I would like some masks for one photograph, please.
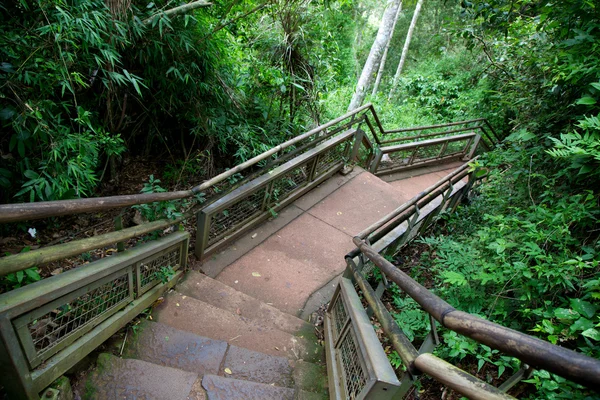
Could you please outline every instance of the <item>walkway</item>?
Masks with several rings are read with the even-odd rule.
[[[357,167],[347,176],[336,175],[319,187],[301,198],[283,211],[279,216],[253,231],[202,265],[195,267],[205,274],[227,285],[275,307],[283,312],[299,316],[304,319],[321,305],[329,301],[335,287],[335,280],[345,269],[343,256],[353,249],[352,237],[448,174],[463,163],[454,163],[441,166],[424,168],[380,178]]]
[[[218,400],[239,399],[282,400],[316,400],[329,398],[324,352],[315,335],[314,326],[306,322],[308,315],[329,301],[338,278],[345,268],[344,255],[353,249],[352,236],[375,222],[456,168],[456,163],[437,170],[431,168],[393,177],[385,177],[390,183],[358,168],[346,176],[336,175],[282,211],[279,215],[243,237],[205,263],[196,265],[154,309],[151,320],[144,320],[121,351],[123,359],[106,353],[98,357],[98,366],[88,378],[86,398],[103,399],[142,398],[161,400]]]

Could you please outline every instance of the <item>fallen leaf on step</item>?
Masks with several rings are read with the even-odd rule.
[[[257,272],[252,272],[252,276],[257,277],[261,277],[261,274]]]
[[[257,233],[255,233],[250,237],[253,239],[257,237]]]
[[[118,250],[113,248],[109,248],[111,249],[107,249],[106,251],[107,255],[109,253],[114,253],[118,252]]]
[[[54,270],[51,273],[52,277],[53,276],[57,275],[63,272],[63,268],[58,268]]]
[[[231,369],[227,368],[225,368],[224,371],[226,374],[231,375],[232,373]]]

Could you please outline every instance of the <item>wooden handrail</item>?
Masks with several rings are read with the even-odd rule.
[[[600,388],[600,361],[593,358],[531,336],[464,312],[456,310],[448,303],[427,289],[388,261],[359,237],[355,237],[353,241],[360,251],[380,269],[387,278],[395,283],[427,312],[445,327],[481,343],[515,357],[536,368],[544,369],[568,379],[594,389]]]

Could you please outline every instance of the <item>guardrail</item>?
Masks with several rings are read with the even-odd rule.
[[[329,177],[349,162],[356,162],[365,167],[371,165],[382,144],[400,140],[421,140],[426,137],[452,135],[467,126],[474,132],[486,125],[484,120],[465,121],[425,128],[428,133],[410,136],[411,133],[424,131],[422,127],[391,131],[384,130],[377,114],[370,103],[327,123],[289,140],[188,190],[172,192],[136,194],[94,198],[0,205],[0,223],[8,223],[84,213],[105,211],[137,205],[168,201],[193,200],[198,194],[203,194],[202,202],[191,202],[178,218],[170,219],[165,218],[123,229],[116,220],[114,231],[79,240],[70,241],[0,258],[0,276],[15,273],[115,244],[121,253],[111,258],[144,250],[148,256],[154,255],[152,246],[138,246],[130,250],[125,250],[124,242],[155,232],[165,232],[185,221],[197,217],[196,253],[200,259],[229,243],[245,231]],[[21,332],[13,332],[17,315],[7,311],[3,316],[2,332],[3,344],[8,358],[2,360],[2,371],[12,378],[7,388],[16,398],[36,398],[35,390],[41,390],[50,377],[64,372],[77,357],[81,358],[100,342],[93,340],[88,341],[84,351],[75,345],[83,341],[83,337],[72,343],[65,339],[60,351],[43,361],[50,352],[33,356],[31,342],[25,355],[10,349],[26,336],[30,321],[23,325],[17,324]],[[0,296],[6,305],[26,291],[32,300],[37,294],[28,287],[41,287],[62,282],[82,269],[92,277],[100,277],[88,266],[81,266],[76,269],[25,287],[28,291],[14,290]],[[148,293],[155,295],[163,288],[173,284],[180,272],[166,283],[158,285],[147,293],[139,285],[138,271],[134,267],[127,278],[130,291],[127,298],[137,304],[147,304]],[[102,328],[104,333],[96,333],[94,337],[105,337],[116,326],[122,326],[133,318],[139,307],[123,308],[124,300],[115,314],[92,329],[87,335]],[[83,281],[68,283],[73,292],[83,293],[90,288]],[[38,304],[41,311],[46,303],[42,296],[29,304]],[[385,135],[409,135],[405,138],[398,138],[382,141]],[[244,178],[234,183],[228,179],[239,173],[244,173]],[[68,354],[68,360],[47,364],[52,360]],[[95,288],[101,292],[111,290],[107,285]],[[447,143],[454,143],[455,139],[450,138]],[[38,312],[32,308],[30,316]],[[118,323],[112,320],[119,315]],[[56,292],[66,294],[61,289]]]
[[[11,398],[36,399],[41,391],[145,309],[152,305],[167,289],[173,287],[186,268],[189,233],[177,232],[134,248],[0,295],[0,371],[3,383]]]
[[[463,198],[469,195],[469,190],[486,176],[478,171],[471,170],[465,165],[427,189],[376,223],[359,233],[353,240],[357,247],[346,256],[347,268],[343,279],[351,283],[339,283],[352,289],[356,283],[369,307],[365,310],[361,303],[352,305],[354,314],[373,315],[379,322],[383,331],[400,357],[407,371],[396,388],[398,399],[405,395],[418,375],[426,374],[459,393],[473,399],[510,399],[506,392],[521,380],[528,378],[534,368],[541,368],[591,388],[600,388],[600,361],[455,309],[386,260],[385,254],[394,254],[433,223],[442,210],[454,210]],[[521,360],[524,366],[498,388],[494,387],[430,354],[439,343],[436,323],[447,328]],[[395,282],[401,290],[417,302],[429,316],[431,329],[418,351],[412,344],[384,306],[380,299],[389,282]],[[334,364],[330,369],[337,372],[337,380],[331,391],[342,398],[347,382],[354,382],[363,374],[370,374],[366,369],[349,369],[341,362],[336,362],[336,344],[331,333],[338,317],[337,301],[334,295],[325,318],[326,345],[327,353]],[[386,357],[381,355],[381,344],[372,345],[372,337],[370,342],[357,343],[357,348],[377,359],[376,363],[390,365]],[[383,279],[375,289],[366,279],[377,267],[381,271]],[[365,398],[366,392],[356,392],[356,398]]]
[[[355,130],[349,130],[326,141],[286,163],[239,187],[201,210],[197,221],[196,254],[199,259],[203,259],[272,215],[343,168],[345,162],[358,152],[363,132]]]

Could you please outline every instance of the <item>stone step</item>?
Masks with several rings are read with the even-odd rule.
[[[128,345],[124,353],[124,357],[137,359],[168,367],[176,368],[180,370],[196,373],[201,377],[206,374],[218,374],[229,345],[224,341],[202,337],[189,332],[183,331],[161,323],[146,320],[142,320],[132,338],[128,341]]]
[[[233,345],[275,356],[283,356],[294,360],[301,359],[312,361],[319,361],[323,359],[323,348],[316,343],[303,337],[297,337],[287,332],[279,330],[265,321],[260,322],[246,318],[177,292],[171,292],[160,305],[156,307],[153,313],[155,320],[171,327],[193,333],[200,336],[225,341]]]
[[[246,381],[213,375],[205,375],[202,381],[202,387],[206,390],[207,398],[211,400],[293,400],[295,395],[294,389],[280,387],[259,383]]]
[[[329,396],[326,394],[321,393],[317,393],[301,390],[297,390],[296,393],[294,400],[328,400]]]
[[[230,346],[227,353],[220,375],[230,378],[241,380],[249,381],[290,388],[294,387],[292,362],[286,358],[274,356],[236,346]]]
[[[327,398],[328,392],[328,382],[327,369],[324,364],[317,364],[304,361],[297,361],[294,366],[293,377],[296,388],[306,392],[305,397],[310,393]]]
[[[305,330],[309,324],[301,319],[283,312],[276,308],[237,290],[219,281],[198,272],[192,271],[186,275],[185,281],[178,283],[177,287],[177,291],[187,296],[193,297],[204,302],[220,308],[253,320],[264,321],[268,321],[275,327],[280,330],[291,333],[296,333],[304,328]]]
[[[100,400],[142,399],[149,400],[186,400],[191,399],[196,400],[205,399],[206,395],[201,386],[201,380],[196,373],[181,370],[154,364],[145,361],[132,359],[122,359],[110,354],[103,353],[98,356],[97,367],[87,380],[85,397]]]

